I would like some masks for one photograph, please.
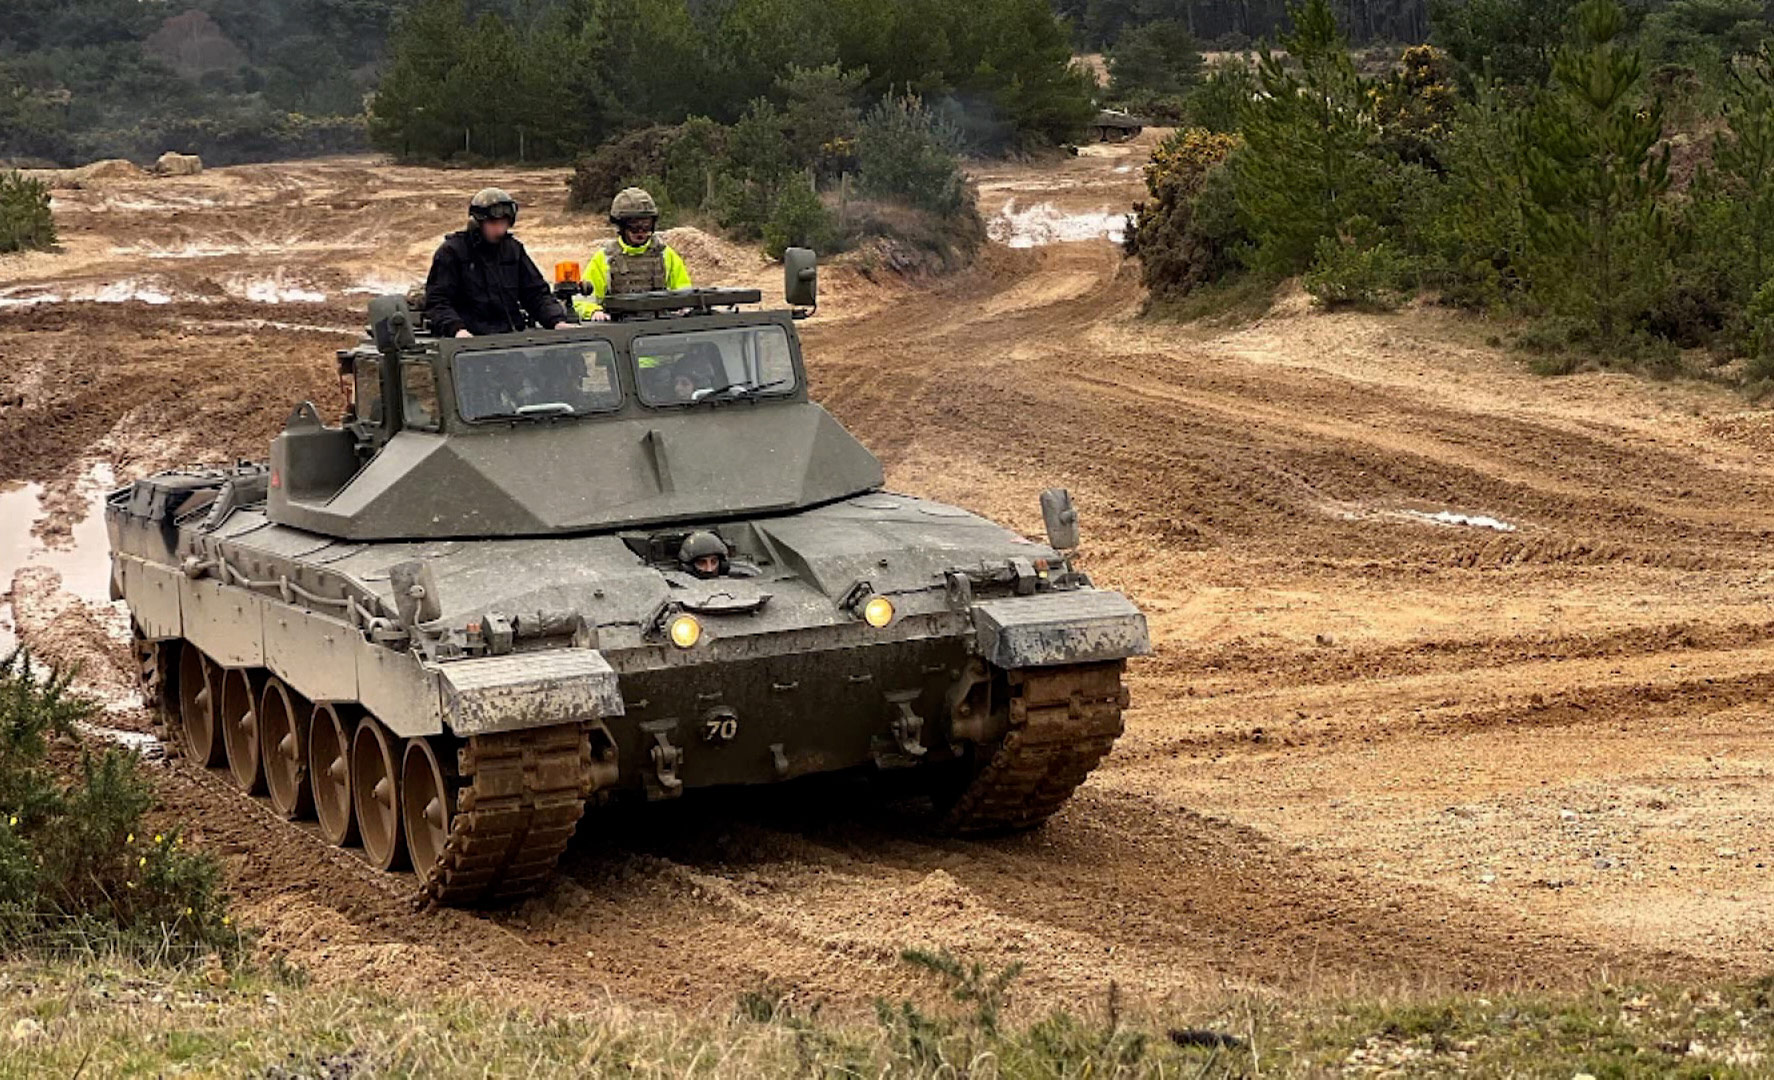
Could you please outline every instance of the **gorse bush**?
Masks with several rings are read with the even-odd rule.
[[[1227,161],[1240,147],[1239,137],[1188,128],[1164,139],[1143,171],[1149,197],[1137,206],[1124,242],[1127,253],[1141,260],[1142,279],[1155,298],[1176,299],[1232,273],[1238,265],[1239,252],[1248,238],[1240,224]]]
[[[144,819],[155,799],[133,753],[113,747],[97,754],[83,750],[71,777],[49,760],[50,738],[72,734],[75,723],[93,715],[95,706],[71,692],[66,674],[40,675],[21,650],[0,661],[0,946],[8,950],[78,951],[119,949],[156,959],[180,959],[238,947],[219,885],[219,869],[212,859],[187,849],[177,830],[153,830]]]
[[[15,171],[0,173],[0,253],[52,248],[57,241],[51,206],[51,195],[46,184]]]
[[[614,196],[637,178],[664,175],[673,149],[687,136],[685,127],[655,126],[640,129],[606,143],[578,159],[568,183],[568,209],[598,213],[607,211]],[[654,198],[659,199],[665,192],[653,191]]]

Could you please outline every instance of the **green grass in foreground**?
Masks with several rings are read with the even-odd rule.
[[[1190,1016],[1112,1017],[1112,1004],[1036,1019],[999,1016],[1005,989],[995,978],[953,963],[921,963],[952,992],[957,1004],[935,1011],[903,1002],[881,1003],[874,1018],[830,1018],[802,1011],[772,992],[745,994],[732,1008],[688,1016],[607,1005],[576,1013],[546,1012],[517,1003],[446,997],[406,999],[365,989],[307,987],[292,973],[157,969],[90,961],[0,964],[0,1076],[212,1075],[257,1077],[607,1075],[743,1077],[753,1075],[1023,1077],[1338,1075],[1581,1076],[1759,1076],[1774,1072],[1774,981],[1705,989],[1604,987],[1576,996],[1514,995],[1290,1003],[1263,998],[1227,999]],[[1173,1031],[1198,1044],[1177,1046]]]

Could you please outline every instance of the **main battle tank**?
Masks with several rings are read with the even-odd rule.
[[[435,900],[460,905],[518,898],[543,886],[590,803],[678,798],[693,788],[778,782],[842,770],[903,771],[933,799],[936,826],[961,833],[1029,828],[1055,813],[1122,732],[1124,659],[1148,651],[1145,619],[1121,593],[1096,589],[1065,554],[1077,544],[1076,516],[1062,490],[1042,495],[1049,542],[1033,542],[962,509],[884,490],[880,463],[809,396],[795,322],[816,299],[811,253],[788,258],[789,311],[752,311],[757,291],[707,290],[607,298],[615,321],[530,333],[441,341],[421,332],[400,297],[371,302],[369,339],[338,356],[355,394],[342,424],[328,425],[309,402],[294,409],[265,463],[158,473],[108,497],[114,594],[129,604],[146,694],[182,752],[292,819],[314,817],[328,842],[356,845],[382,870],[412,869]],[[715,532],[731,554],[716,577],[700,578],[677,560],[688,534]]]

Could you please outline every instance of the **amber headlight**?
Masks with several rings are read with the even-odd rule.
[[[871,626],[877,628],[882,628],[888,625],[893,620],[895,613],[894,605],[886,597],[877,595],[869,599],[864,606],[862,612],[863,619]]]
[[[691,648],[698,643],[703,632],[699,622],[694,616],[683,613],[671,621],[669,628],[669,636],[674,645],[683,649]]]

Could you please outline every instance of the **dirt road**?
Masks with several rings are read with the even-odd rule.
[[[1390,316],[1316,314],[1295,294],[1254,325],[1218,328],[1142,322],[1136,276],[1104,235],[1133,196],[1147,137],[1054,166],[981,169],[982,204],[999,239],[972,274],[938,283],[871,281],[856,269],[830,268],[825,306],[806,332],[815,394],[885,460],[891,486],[969,506],[1035,533],[1042,486],[1069,485],[1085,514],[1085,564],[1100,582],[1129,590],[1151,616],[1157,655],[1133,667],[1129,732],[1072,804],[1039,832],[992,842],[933,840],[909,831],[852,785],[686,801],[661,813],[589,817],[553,892],[496,916],[411,912],[404,889],[188,770],[165,772],[166,806],[226,857],[247,918],[319,978],[369,978],[393,987],[483,986],[565,1006],[599,997],[716,1007],[763,983],[848,1006],[908,988],[899,948],[935,944],[988,960],[1025,962],[1024,998],[1063,1003],[1120,989],[1151,1001],[1192,1000],[1228,985],[1304,993],[1362,987],[1569,985],[1605,975],[1765,972],[1774,956],[1774,708],[1773,418],[1718,389],[1601,375],[1541,380],[1484,343],[1489,327],[1426,306]],[[0,481],[41,485],[40,539],[64,543],[101,465],[121,477],[188,460],[259,454],[295,399],[338,403],[331,358],[368,293],[414,278],[480,176],[331,162],[235,169],[58,196],[68,252],[0,262]],[[115,619],[58,589],[51,552],[12,551],[19,633],[46,656],[84,660],[95,685],[125,685]],[[541,261],[584,256],[588,225],[563,217],[559,174],[499,175],[526,204],[519,230]],[[694,233],[679,238],[705,279],[768,280],[762,260]]]

